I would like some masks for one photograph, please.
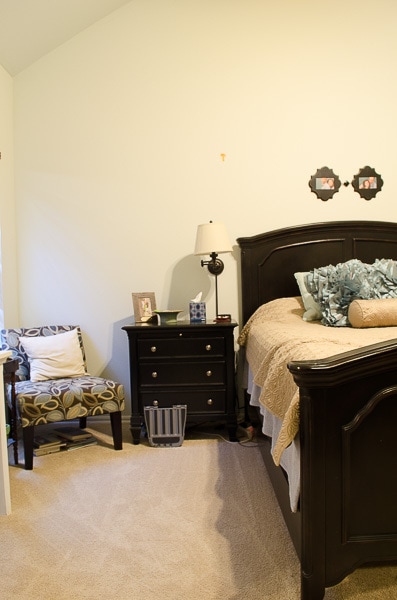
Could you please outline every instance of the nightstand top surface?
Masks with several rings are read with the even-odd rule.
[[[204,329],[219,327],[224,328],[233,328],[237,326],[237,322],[233,320],[228,322],[220,322],[218,323],[210,321],[199,323],[190,323],[190,321],[183,321],[181,320],[174,324],[160,325],[155,323],[139,322],[133,322],[130,324],[123,326],[122,329],[127,330],[135,329],[139,328],[140,329],[167,330],[177,329],[184,328],[189,328],[197,330]]]

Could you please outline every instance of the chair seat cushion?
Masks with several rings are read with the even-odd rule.
[[[124,410],[124,389],[123,385],[108,379],[88,375],[80,377],[65,378],[35,382],[28,381],[20,381],[16,383],[16,399],[21,421],[23,427],[56,422],[90,416],[106,414]]]

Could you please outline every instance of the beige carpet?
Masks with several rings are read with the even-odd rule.
[[[29,472],[11,465],[12,515],[0,518],[1,578],[1,597],[5,600],[142,600],[300,600],[299,564],[276,503],[257,447],[229,443],[216,437],[189,430],[180,448],[151,448],[145,443],[133,447],[127,423],[125,427],[123,452],[116,452],[111,448],[110,427],[100,423],[89,429],[101,440],[97,446],[35,458],[35,469]],[[326,591],[326,600],[397,599],[397,566],[360,569],[337,586]]]

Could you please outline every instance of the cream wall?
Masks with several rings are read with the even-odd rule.
[[[210,313],[214,311],[213,280],[193,252],[197,224],[213,220],[225,221],[232,239],[294,224],[340,219],[373,219],[396,220],[395,173],[397,39],[397,4],[392,0],[341,1],[297,0],[134,0],[54,51],[14,78],[15,158],[20,324],[80,322],[85,336],[91,372],[112,375],[128,385],[127,339],[120,327],[132,320],[131,292],[155,291],[158,307],[186,309],[190,298],[202,289]],[[348,186],[325,203],[309,190],[308,179],[322,166],[332,167],[342,181],[349,180],[365,165],[373,166],[384,179],[384,190],[368,203]],[[238,251],[225,257],[225,270],[219,281],[220,310],[239,318],[238,281]],[[14,313],[6,313],[7,325],[15,324]]]
[[[18,319],[18,300],[17,277],[16,246],[14,181],[13,108],[13,80],[0,65],[0,197],[1,258],[0,265],[0,276],[2,280],[0,287],[0,297],[2,297],[4,309],[9,319],[15,323]],[[4,317],[1,313],[1,323]]]

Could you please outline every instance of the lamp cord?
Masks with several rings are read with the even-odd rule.
[[[215,318],[219,317],[218,316],[218,276],[219,275],[215,274],[215,293],[216,307],[216,311]]]

